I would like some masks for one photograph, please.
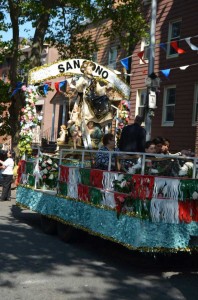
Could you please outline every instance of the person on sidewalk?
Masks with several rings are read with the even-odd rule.
[[[7,159],[4,161],[0,160],[0,164],[1,164],[0,168],[2,171],[2,178],[3,176],[2,185],[2,192],[1,196],[0,201],[4,201],[9,200],[9,199],[11,195],[11,186],[13,179],[14,160],[13,158],[14,156],[14,152],[10,151],[8,151],[7,154]]]

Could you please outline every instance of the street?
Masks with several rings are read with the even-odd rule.
[[[28,210],[19,208],[15,204],[15,190],[12,190],[12,201],[0,202],[0,234],[1,238],[0,249],[0,299],[9,300],[21,299],[36,300],[54,299],[58,300],[65,299],[71,300],[84,299],[89,300],[101,299],[105,300],[118,299],[152,300],[179,299],[193,300],[198,298],[198,273],[197,254],[160,254],[156,255],[139,253],[134,252],[112,242],[75,230],[71,243],[65,243],[60,240],[57,235],[45,235],[40,226],[40,219],[39,215]]]

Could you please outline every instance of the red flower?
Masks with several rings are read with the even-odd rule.
[[[118,196],[117,195],[117,200],[118,198],[119,202],[123,203],[125,200],[124,196],[120,196],[122,195]]]

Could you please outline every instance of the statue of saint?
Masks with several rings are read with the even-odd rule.
[[[98,126],[100,125],[96,125],[93,121],[89,121],[87,125],[87,127],[89,135],[90,135],[92,148],[99,148],[103,134],[103,133],[100,127]]]
[[[57,138],[57,143],[60,144],[64,144],[65,142],[66,136],[68,133],[66,125],[61,125],[59,134],[59,138]]]
[[[70,133],[72,137],[74,149],[78,148],[77,147],[77,146],[81,146],[82,137],[82,133],[80,129],[80,126],[76,124],[73,124],[70,128]]]

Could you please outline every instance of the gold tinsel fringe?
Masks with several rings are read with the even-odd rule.
[[[62,223],[84,231],[94,236],[97,236],[104,239],[114,242],[123,246],[129,249],[130,250],[148,253],[171,253],[188,252],[190,255],[192,251],[198,251],[198,247],[174,248],[154,247],[153,248],[145,247],[134,247],[128,244],[123,243],[114,239],[115,238],[105,236],[105,235],[98,233],[95,232],[89,229],[79,225],[71,223],[72,222],[66,221],[58,217],[51,215],[43,215],[51,219],[52,219]],[[27,206],[19,203],[16,203],[16,205],[30,210],[32,209]],[[34,211],[40,214],[40,212],[35,210]]]

